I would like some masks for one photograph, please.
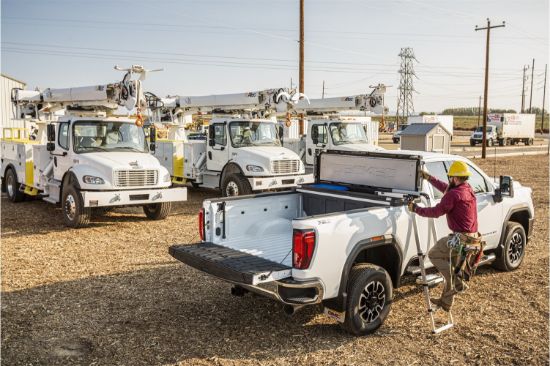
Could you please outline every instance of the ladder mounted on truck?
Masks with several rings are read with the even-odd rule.
[[[16,108],[17,118],[25,119],[29,117],[40,120],[45,115],[53,116],[54,112],[65,109],[67,113],[90,113],[94,114],[105,113],[111,113],[120,107],[124,107],[129,111],[136,109],[138,118],[146,107],[146,103],[141,82],[145,79],[148,72],[161,71],[159,70],[147,70],[139,65],[133,65],[129,68],[113,67],[117,70],[126,72],[122,81],[108,84],[70,88],[48,88],[44,90],[25,90],[18,88],[12,89],[11,99]],[[139,75],[139,79],[131,79],[135,75]]]
[[[279,114],[288,113],[294,110],[294,106],[299,102],[309,103],[307,97],[302,93],[298,93],[295,89],[282,88],[241,93],[201,96],[169,96],[165,98],[160,98],[151,93],[146,93],[148,107],[152,112],[154,121],[176,122],[179,117],[199,112],[212,113],[227,113],[231,114],[238,113],[250,113],[260,118],[268,117],[273,114]]]
[[[376,114],[380,114],[383,112],[384,104],[384,95],[386,91],[386,86],[383,84],[374,85],[372,93],[367,94],[363,94],[340,97],[336,97],[319,99],[310,99],[307,104],[304,100],[299,100],[294,109],[299,113],[303,113],[307,115],[319,115],[342,112],[347,110],[351,111],[372,112]]]

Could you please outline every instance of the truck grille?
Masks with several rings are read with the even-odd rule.
[[[114,185],[118,187],[132,187],[151,186],[155,186],[157,183],[158,174],[157,170],[119,170],[114,172]]]
[[[271,162],[271,168],[274,174],[294,174],[299,172],[300,166],[300,161],[298,160],[276,160]]]

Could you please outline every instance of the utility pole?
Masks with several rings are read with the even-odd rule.
[[[532,68],[531,83],[530,98],[529,113],[531,113],[532,105],[533,88],[534,74],[534,69],[535,59],[533,58],[532,64]]]
[[[300,28],[299,33],[300,31],[299,37],[300,35],[299,44],[299,93],[304,93],[304,0],[300,0]],[[299,127],[299,135],[303,137],[304,131],[304,123],[303,114],[304,113],[300,114]]]
[[[322,94],[322,99],[324,99],[325,93],[325,82],[323,79]]]
[[[478,111],[478,115],[477,126],[478,128],[480,124],[481,110],[481,98],[483,97],[479,96]]]
[[[524,113],[525,97],[525,88],[526,74],[526,70],[530,69],[528,65],[524,65],[523,70],[523,75],[522,90],[522,94],[521,109],[521,113]]]
[[[546,86],[547,68],[547,63],[545,66],[545,72],[544,83],[543,92],[542,111],[542,118],[541,129],[541,133],[544,133],[544,127],[545,109],[545,94]],[[550,141],[549,139],[549,143],[550,145]]]
[[[487,18],[487,27],[478,27],[476,24],[475,31],[486,30],[486,60],[485,71],[484,94],[484,101],[483,124],[482,152],[482,158],[485,159],[486,157],[486,140],[487,120],[488,84],[489,62],[490,31],[492,28],[505,27],[505,22],[503,21],[501,25],[491,26],[490,20],[491,19]]]

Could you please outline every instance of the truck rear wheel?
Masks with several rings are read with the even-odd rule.
[[[474,140],[470,139],[470,146],[476,146],[476,142]]]
[[[245,177],[240,174],[236,173],[232,173],[224,177],[222,185],[222,195],[225,197],[237,196],[248,195],[252,193],[252,189],[249,182]]]
[[[88,207],[84,207],[84,203],[79,190],[72,185],[63,186],[62,203],[61,201],[64,221],[67,226],[76,228],[85,226],[89,224],[92,212],[92,208]]]
[[[487,139],[486,144],[486,146],[490,146],[489,147],[494,145],[494,142],[492,138],[491,139]]]
[[[12,168],[8,168],[6,172],[5,179],[5,185],[8,199],[12,202],[19,202],[23,201],[25,197],[23,193],[19,189],[20,185],[17,180],[17,176],[15,172]]]
[[[498,269],[504,271],[512,271],[518,268],[521,264],[524,258],[527,239],[524,228],[521,224],[514,222],[508,222],[506,228],[506,235],[503,244],[497,248],[496,255],[496,259],[493,263],[493,266]]]
[[[143,210],[148,219],[153,220],[158,220],[165,219],[169,214],[171,210],[171,202],[161,202],[163,203],[149,204],[143,206]]]
[[[346,331],[357,336],[361,336],[372,333],[378,329],[383,323],[390,312],[392,300],[392,285],[390,277],[386,270],[381,267],[370,264],[360,264],[353,267],[350,274],[347,290],[348,296],[346,307],[345,320],[342,326]]]

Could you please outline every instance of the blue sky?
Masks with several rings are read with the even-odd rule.
[[[1,16],[2,72],[27,82],[30,88],[65,87],[106,83],[120,79],[121,73],[113,70],[113,65],[142,64],[148,68],[164,67],[165,71],[150,75],[145,85],[147,89],[162,96],[169,94],[196,95],[241,92],[289,85],[298,81],[298,40],[299,0],[182,0],[132,1],[110,0],[2,0]],[[523,66],[536,58],[532,105],[541,106],[544,66],[548,61],[548,0],[382,0],[305,0],[305,92],[311,98],[321,97],[323,80],[326,86],[326,96],[340,96],[369,92],[369,85],[381,82],[392,86],[386,96],[386,103],[393,112],[396,106],[400,47],[413,47],[417,58],[414,103],[416,111],[439,111],[446,107],[476,106],[483,91],[485,32],[474,32],[475,25],[485,25],[488,15],[495,24],[505,20],[507,26],[491,31],[491,71],[489,107],[520,109]]]

